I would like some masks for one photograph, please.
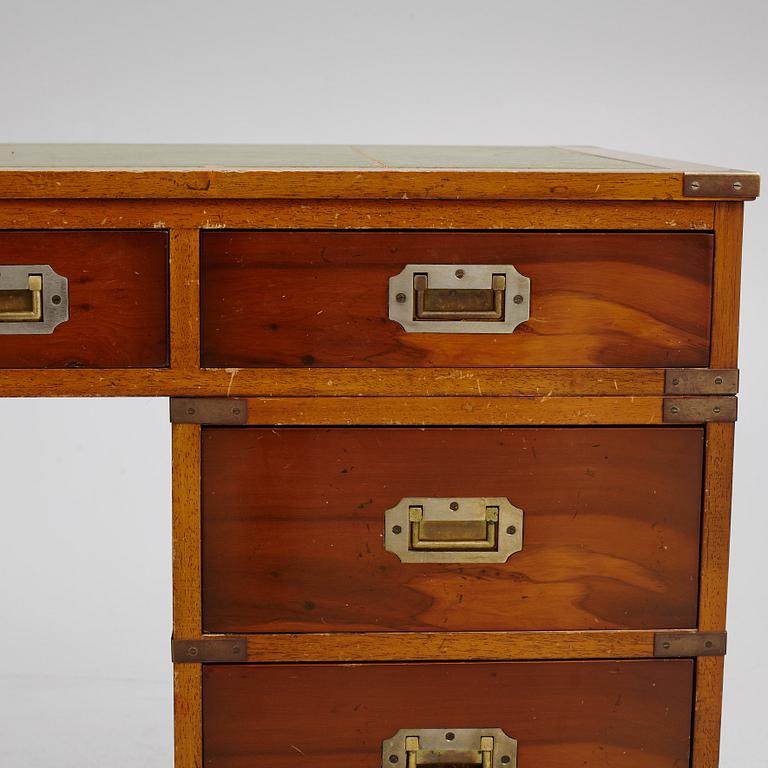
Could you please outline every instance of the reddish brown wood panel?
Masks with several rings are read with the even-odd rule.
[[[203,565],[203,627],[206,632],[326,632],[360,630],[526,630],[631,628],[696,627],[703,448],[703,430],[698,427],[580,428],[240,428],[203,428],[202,451]],[[524,510],[524,547],[504,564],[404,563],[383,548],[384,512],[405,497],[505,497]]]
[[[243,665],[203,667],[204,765],[208,768],[286,768],[310,764],[316,768],[379,768],[382,764],[382,742],[403,728],[501,728],[518,742],[517,768],[569,768],[576,766],[623,768],[682,768],[689,765],[693,670],[692,660],[625,661],[367,665]]]
[[[344,367],[499,366],[707,366],[709,354],[713,240],[709,233],[537,233],[289,232],[215,232],[202,233],[202,362],[205,367],[294,366]],[[462,334],[408,333],[388,318],[388,279],[409,263],[443,264],[513,264],[531,280],[531,319],[511,334]]]
[[[168,235],[161,231],[77,231],[27,232],[0,232],[0,265],[47,264],[69,281],[70,319],[56,328],[51,335],[0,335],[0,368],[130,368],[167,366],[168,360]]]

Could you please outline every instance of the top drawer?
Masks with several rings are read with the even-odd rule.
[[[202,366],[207,367],[463,367],[524,366],[671,367],[708,366],[714,236],[706,233],[537,233],[253,231],[227,232],[202,232],[201,279]],[[390,288],[390,277],[401,276]]]
[[[22,232],[0,232],[0,368],[150,368],[168,366],[168,234],[160,231],[26,231]]]

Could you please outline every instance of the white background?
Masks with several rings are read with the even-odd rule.
[[[527,2],[369,1],[182,2],[106,0],[0,1],[0,142],[226,142],[265,143],[591,144],[758,171],[768,169],[765,41],[768,5],[758,0]],[[170,582],[170,452],[165,400],[0,401],[0,766],[11,768],[171,767]],[[727,676],[722,765],[726,768],[766,767],[765,726],[766,652],[766,431],[768,260],[767,196],[747,206],[741,352],[742,384],[737,448]]]

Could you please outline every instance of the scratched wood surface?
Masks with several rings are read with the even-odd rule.
[[[201,628],[200,547],[200,427],[196,425],[172,425],[173,472],[172,495],[173,636],[181,639],[200,636]],[[200,768],[202,764],[202,732],[201,669],[199,665],[176,664],[174,669],[174,747],[176,768]]]
[[[685,172],[734,172],[726,169],[660,158],[633,155],[595,147],[348,146],[234,145],[140,145],[0,144],[0,198],[225,198],[246,199],[273,198],[476,199],[533,199],[558,201],[571,199],[668,200],[685,199],[684,180]],[[747,173],[742,198],[754,197],[760,182]]]
[[[644,658],[653,657],[655,631],[651,630],[590,630],[577,631],[539,631],[483,632],[468,631],[398,632],[393,631],[344,633],[334,632],[270,633],[256,633],[247,635],[247,661],[252,662],[322,662],[508,660],[549,659]],[[215,633],[205,637],[221,637]]]
[[[282,397],[248,398],[248,423],[252,425],[431,425],[596,425],[661,424],[663,420],[663,397],[629,397],[604,395],[591,397],[542,395],[538,397],[481,396],[479,392],[477,396],[353,397]]]
[[[711,235],[700,233],[637,234],[591,233],[471,233],[237,232],[205,231],[201,241],[201,360],[204,367],[278,367],[625,366],[648,367],[703,366],[708,365],[713,243]],[[531,280],[531,318],[511,334],[459,334],[409,333],[388,318],[388,279],[411,264],[512,264]]]
[[[0,232],[0,265],[45,264],[69,280],[69,320],[58,326],[52,334],[16,335],[0,335],[0,368],[144,368],[168,365],[168,235],[160,231],[136,232],[38,232]],[[45,374],[28,381],[29,389],[45,387]]]
[[[678,768],[689,765],[693,663],[689,660],[633,660],[499,663],[351,665],[214,665],[203,668],[204,760],[205,768],[288,768],[310,764],[319,768],[381,768],[383,742],[402,728],[464,728],[499,727],[518,742],[517,768],[564,768],[574,766],[609,766],[617,768]]]
[[[208,632],[267,632],[379,630],[518,630],[689,627],[696,626],[703,445],[702,428],[457,429],[336,429],[204,428],[202,444],[203,572],[203,629]],[[383,548],[384,512],[406,497],[487,497],[504,496],[524,511],[524,548],[503,564],[404,563]]]
[[[640,201],[562,201],[546,205],[531,200],[311,200],[167,200],[159,199],[129,200],[0,200],[0,229],[62,228],[67,229],[87,228],[272,229],[389,229],[412,228],[418,229],[621,230],[712,230],[714,223],[714,202]]]

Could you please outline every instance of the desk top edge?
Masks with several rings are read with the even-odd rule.
[[[591,147],[563,146],[421,146],[187,144],[0,144],[0,198],[75,197],[271,197],[348,197],[485,199],[685,199],[691,197],[714,199],[748,199],[758,196],[759,176],[755,173]],[[702,176],[708,183],[691,189],[685,180]],[[736,192],[727,187],[737,179]],[[707,186],[717,177],[717,187]]]

